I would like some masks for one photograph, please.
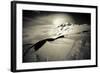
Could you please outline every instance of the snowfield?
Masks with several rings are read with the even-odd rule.
[[[64,30],[62,30],[60,35],[52,35],[52,37],[56,38],[57,36],[64,35],[64,38],[60,38],[50,42],[47,41],[41,48],[38,49],[40,50],[34,51],[34,47],[33,47],[29,50],[27,54],[24,58],[24,62],[34,62],[49,61],[57,61],[72,60],[80,60],[89,59],[91,58],[90,53],[91,55],[91,49],[90,45],[91,47],[90,42],[91,44],[90,37],[90,25],[84,24],[80,25],[76,25],[66,26],[64,29]],[[63,31],[67,28],[69,29],[65,31]],[[53,31],[55,30],[53,29],[52,29]],[[56,30],[58,30],[57,28]]]

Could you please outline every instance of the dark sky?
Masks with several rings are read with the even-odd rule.
[[[44,11],[35,11],[27,10],[23,10],[23,21],[26,22],[37,17],[41,17],[50,15],[55,14],[63,14],[71,16],[74,20],[75,22],[73,23],[78,24],[89,24],[90,26],[91,22],[90,24],[91,20],[90,22],[91,14],[89,13],[78,13],[64,12],[58,12]]]

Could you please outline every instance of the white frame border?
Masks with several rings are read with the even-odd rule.
[[[17,57],[16,60],[17,63],[16,67],[17,65],[17,70],[29,69],[33,69],[46,68],[61,67],[68,67],[83,66],[92,65],[96,65],[96,43],[95,45],[96,41],[96,35],[95,37],[96,33],[95,34],[96,30],[96,26],[95,23],[96,25],[96,19],[95,21],[96,17],[96,10],[95,8],[91,8],[77,7],[73,7],[69,6],[71,7],[60,6],[46,5],[40,5],[34,4],[36,5],[32,4],[34,5],[29,4],[31,5],[25,4],[17,4],[16,13],[17,13],[16,16],[17,20],[16,18],[17,22],[16,20],[17,31],[16,32],[17,36],[16,39],[17,37],[16,43],[17,43],[16,47],[17,45],[16,52]],[[71,61],[66,61],[52,62],[48,62],[32,63],[22,63],[22,12],[23,8],[25,10],[33,10],[48,11],[58,11],[62,12],[60,11],[65,12],[78,12],[87,13],[91,13],[91,33],[92,31],[91,38],[91,60],[87,60]]]

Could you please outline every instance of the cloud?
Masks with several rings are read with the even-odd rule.
[[[39,16],[33,18],[29,18],[29,21],[26,22],[24,21],[23,27],[24,25],[23,30],[23,42],[26,43],[30,43],[28,42],[34,43],[40,40],[54,36],[58,33],[61,32],[62,34],[65,33],[63,34],[68,34],[80,32],[84,30],[86,30],[90,29],[90,26],[86,24],[81,25],[77,25],[71,26],[69,30],[64,32],[65,31],[59,31],[57,30],[57,26],[63,23],[71,22],[73,25],[75,21],[74,20],[71,16],[72,15],[62,13],[58,13],[56,14],[51,14]]]

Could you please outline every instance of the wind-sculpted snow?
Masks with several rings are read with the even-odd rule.
[[[71,24],[70,26],[66,25],[66,27],[62,29],[60,33],[61,33],[60,35],[58,34],[52,35],[52,37],[47,39],[43,39],[37,42],[35,43],[37,44],[31,44],[31,46],[26,52],[28,53],[25,53],[24,58],[24,62],[34,62],[34,61],[36,62],[41,61],[39,62],[44,61],[54,61],[69,60],[75,60],[90,59],[90,26],[86,24],[80,25]],[[64,35],[64,37],[60,38],[56,38],[62,35]],[[61,27],[59,30],[60,32]],[[66,29],[68,30],[65,30]],[[37,49],[39,50],[36,50]]]

